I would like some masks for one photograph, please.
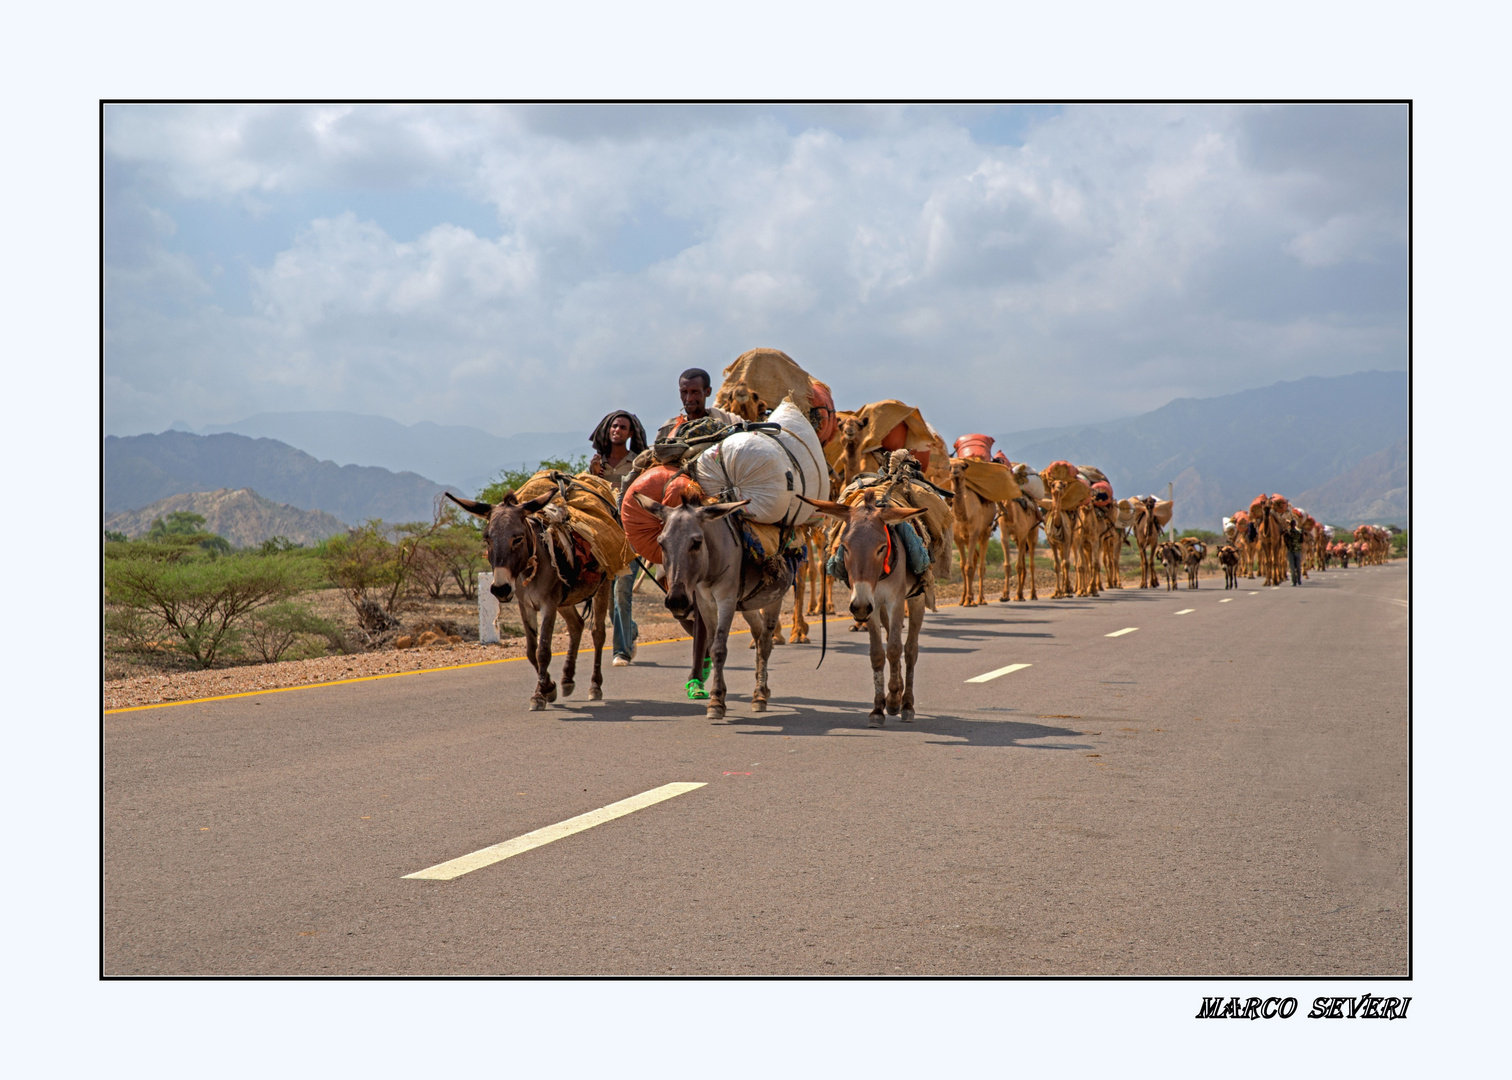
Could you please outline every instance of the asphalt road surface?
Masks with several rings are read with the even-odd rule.
[[[828,659],[817,672],[818,644],[774,649],[771,711],[752,714],[749,636],[732,637],[728,718],[715,723],[682,694],[689,645],[645,646],[631,669],[606,668],[606,702],[567,699],[539,714],[526,711],[534,674],[524,661],[104,716],[102,972],[106,975],[382,976],[1105,975],[1388,977],[1409,975],[1408,572],[1401,563],[1315,574],[1301,587],[1106,592],[1102,598],[947,609],[927,617],[917,677],[918,720],[868,729],[871,683],[865,639],[832,618]],[[677,781],[705,785],[446,881],[405,876]],[[980,683],[966,680],[1016,664],[1030,665]]]

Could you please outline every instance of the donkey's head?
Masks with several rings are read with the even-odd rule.
[[[515,589],[532,579],[538,566],[539,530],[529,516],[545,507],[556,494],[552,493],[524,503],[519,502],[513,492],[508,492],[498,504],[460,498],[448,492],[447,497],[468,512],[485,520],[484,534],[485,553],[493,572],[493,583],[489,590],[499,601],[508,602],[512,597]]]
[[[738,542],[725,529],[725,535],[707,533],[705,526],[718,521],[748,504],[748,500],[703,506],[685,496],[680,506],[669,506],[636,492],[636,501],[663,524],[658,539],[667,573],[665,608],[678,619],[687,618],[693,609],[695,586],[711,578],[711,549],[729,545],[734,547],[734,567],[739,568]]]
[[[852,590],[851,615],[860,622],[868,619],[876,602],[876,591],[886,583],[902,583],[907,575],[906,554],[900,545],[894,543],[887,526],[924,514],[923,508],[878,506],[875,491],[867,489],[860,504],[852,505],[799,498],[821,512],[845,523],[839,539],[845,550],[844,562]]]

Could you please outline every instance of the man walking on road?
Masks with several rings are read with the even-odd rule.
[[[1302,558],[1305,541],[1305,534],[1294,520],[1283,534],[1283,541],[1286,548],[1292,582],[1294,586],[1300,585],[1302,574]]]
[[[644,429],[635,414],[617,410],[605,417],[596,427],[590,440],[595,452],[588,469],[591,473],[608,481],[613,489],[616,505],[621,501],[632,473],[635,456],[646,448]],[[614,582],[611,607],[611,619],[613,630],[613,666],[628,666],[634,660],[638,630],[632,615],[633,588],[637,564],[633,561]]]

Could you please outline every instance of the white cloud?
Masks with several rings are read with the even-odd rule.
[[[977,144],[961,124],[961,111],[891,108],[869,110],[273,107],[168,110],[152,108],[107,113],[107,217],[141,222],[107,253],[107,374],[135,393],[107,393],[107,428],[142,430],[181,415],[194,424],[230,421],[258,409],[343,408],[516,431],[583,427],[615,404],[671,412],[674,372],[695,364],[716,370],[754,344],[782,347],[834,385],[844,404],[894,395],[916,401],[944,427],[1001,430],[1128,414],[1184,393],[1220,393],[1302,374],[1404,365],[1405,241],[1405,203],[1396,181],[1392,117],[1371,111],[1349,154],[1308,150],[1349,124],[1350,113],[1303,114],[1293,132],[1286,111],[1177,107],[1068,109],[1028,129],[1021,147]],[[248,266],[244,314],[171,219],[175,208],[258,198],[274,213],[307,191],[412,191],[442,184],[495,208],[498,236],[441,222],[402,242],[375,219],[351,211],[309,220],[274,253]],[[181,391],[167,384],[158,355],[176,350]]]

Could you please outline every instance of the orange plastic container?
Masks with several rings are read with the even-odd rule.
[[[995,438],[988,435],[976,433],[961,436],[954,442],[955,457],[962,458],[978,458],[986,460],[991,460],[991,448]]]

